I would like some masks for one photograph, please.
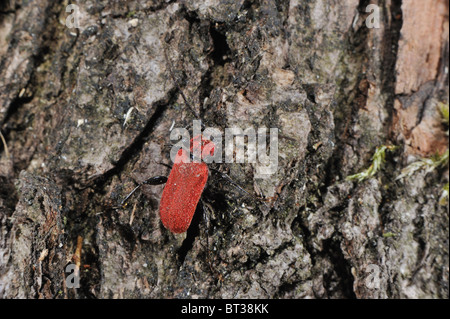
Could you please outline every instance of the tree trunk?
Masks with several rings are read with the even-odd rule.
[[[449,65],[448,0],[411,1],[227,0],[78,1],[70,2],[9,0],[0,10],[0,298],[448,298],[449,251],[449,221],[444,186],[448,181],[448,123],[442,123],[440,108],[449,110],[448,69]],[[159,202],[164,186],[143,185],[122,208],[121,200],[139,183],[152,176],[169,174],[171,128],[191,128],[196,118],[209,128],[278,128],[278,160],[276,172],[259,177],[255,162],[211,164],[209,179],[188,232],[174,235],[159,220]],[[374,170],[364,178],[347,178],[368,168]],[[227,173],[244,192],[215,170]]]

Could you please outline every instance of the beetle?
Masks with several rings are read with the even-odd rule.
[[[160,202],[159,209],[160,218],[164,226],[170,231],[177,234],[186,232],[190,225],[209,176],[209,170],[206,163],[197,159],[193,162],[191,154],[200,151],[201,157],[213,156],[215,147],[213,142],[200,135],[193,137],[190,141],[190,153],[181,147],[176,154],[174,163],[168,177],[162,176],[153,177],[136,186],[126,197],[121,204],[123,206],[132,194],[140,187],[145,184],[154,185],[166,184],[164,188]]]
[[[161,221],[166,228],[174,233],[183,233],[188,229],[205,186],[209,175],[209,170],[207,164],[201,161],[195,162],[190,160],[190,156],[182,147],[177,153],[174,164],[172,168],[162,194],[159,208]],[[202,134],[191,139],[190,144],[190,150],[191,154],[195,149],[201,150],[201,154],[213,156],[215,146],[213,142],[202,137]]]

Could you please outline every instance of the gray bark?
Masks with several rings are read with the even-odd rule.
[[[448,298],[448,206],[439,201],[443,186],[448,182],[448,164],[429,172],[422,170],[397,181],[402,169],[415,160],[448,150],[448,142],[437,105],[448,102],[448,6],[447,1],[373,1],[380,10],[380,28],[366,27],[368,1],[270,0],[100,1],[74,2],[80,9],[79,28],[68,28],[64,21],[72,13],[65,10],[69,2],[16,0],[0,6],[0,128],[7,145],[0,144],[0,298]],[[164,186],[143,186],[124,208],[118,204],[137,184],[152,176],[169,174],[170,158],[169,127],[189,127],[197,112],[204,125],[224,130],[227,126],[279,128],[278,171],[266,179],[256,178],[253,163],[215,165],[253,196],[247,196],[212,171],[202,198],[209,222],[204,222],[198,210],[188,233],[175,236],[162,226],[157,207]],[[377,146],[396,145],[377,174],[359,183],[345,178],[368,167]],[[80,288],[67,287],[68,264],[75,264],[80,270]],[[186,105],[181,92],[188,98],[195,112]]]

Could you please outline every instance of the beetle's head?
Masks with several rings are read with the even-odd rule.
[[[193,138],[192,138],[190,142],[190,146],[191,156],[195,159],[201,158],[203,160],[210,156],[214,156],[215,144],[211,141],[207,139],[203,138],[203,136],[202,135],[198,135]]]
[[[200,162],[200,158],[203,161],[209,157],[214,156],[215,144],[211,141],[205,138],[201,135],[197,135],[190,140],[190,157],[184,149],[179,149],[175,163],[176,162],[182,162],[187,163],[195,161],[196,162]]]

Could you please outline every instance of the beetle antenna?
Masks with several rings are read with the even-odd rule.
[[[169,72],[175,84],[187,106],[197,119],[199,119],[199,114],[197,113],[189,102],[182,89],[173,71],[171,62],[168,56],[166,47],[167,46],[163,45],[163,49],[165,58],[168,66]]]
[[[120,205],[123,207],[124,207],[124,206],[128,200],[136,191],[138,189],[142,186],[142,184],[138,184],[122,201]]]

